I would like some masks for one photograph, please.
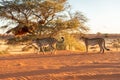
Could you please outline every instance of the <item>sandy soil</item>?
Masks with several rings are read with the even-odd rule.
[[[58,51],[56,55],[48,53],[45,54],[47,55],[37,54],[19,54],[9,55],[11,54],[0,55],[0,80],[119,80],[120,78],[120,53],[118,52],[107,52],[103,54],[97,53],[87,53],[89,54],[77,52],[63,51]]]

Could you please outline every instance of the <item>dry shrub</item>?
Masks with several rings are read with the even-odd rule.
[[[0,51],[0,54],[8,54],[10,53],[6,50],[2,50],[4,51]]]
[[[84,51],[85,49],[84,44],[83,46],[82,42],[79,41],[81,40],[76,39],[76,38],[69,34],[65,33],[64,36],[65,41],[64,42],[63,44],[57,44],[57,49],[71,50],[77,50]]]

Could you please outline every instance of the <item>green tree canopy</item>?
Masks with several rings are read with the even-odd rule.
[[[14,32],[14,35],[17,32],[21,32],[18,30],[23,30],[24,28],[22,27],[27,27],[29,34],[33,34],[39,36],[39,37],[44,36],[52,36],[56,35],[62,31],[62,32],[67,31],[71,33],[74,32],[83,32],[88,30],[88,27],[86,27],[85,23],[87,20],[85,16],[79,12],[78,11],[73,13],[72,14],[70,10],[70,6],[67,2],[67,0],[1,0],[0,3],[0,16],[1,20],[8,20],[13,22],[10,24],[17,24],[16,28],[9,31],[7,32]],[[9,24],[11,23],[8,23],[8,27],[10,27]]]

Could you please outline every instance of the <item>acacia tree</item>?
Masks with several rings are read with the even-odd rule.
[[[67,11],[70,9],[70,6],[71,5],[67,4],[67,0],[1,0],[0,3],[0,16],[1,20],[6,20],[13,21],[11,22],[18,25],[14,28],[7,31],[9,32],[13,32],[14,35],[16,32],[20,32],[18,33],[22,32],[18,30],[24,30],[24,27],[27,27],[28,30],[26,30],[29,34],[33,34],[39,36],[39,37],[46,36],[53,36],[61,32],[62,31],[67,31],[71,33],[74,32],[83,32],[88,30],[89,29],[85,26],[85,22],[88,20],[79,12],[71,13]],[[7,26],[10,27],[9,25]],[[11,23],[7,23],[9,24]]]

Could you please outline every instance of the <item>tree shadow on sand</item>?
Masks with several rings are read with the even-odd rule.
[[[71,53],[70,52],[69,53],[63,54],[61,53],[61,54],[57,54],[55,55],[55,54],[47,54],[47,55],[42,55],[42,54],[34,54],[33,52],[32,54],[25,54],[25,55],[22,55],[21,54],[19,55],[18,53],[17,55],[10,55],[10,56],[0,56],[0,60],[19,60],[19,59],[34,59],[34,58],[54,58],[54,57],[65,57],[66,55],[67,57],[71,57],[71,56],[79,56],[79,55],[84,56],[84,55],[89,56],[89,55],[105,55],[100,53],[85,53],[85,52],[77,52],[77,53],[72,53],[72,52]],[[109,54],[108,52],[107,54]],[[111,55],[112,53],[110,53]],[[105,53],[106,54],[106,53]]]
[[[104,68],[108,69],[106,68],[110,69],[113,68],[114,69],[115,68],[120,69],[120,63],[110,63],[112,64],[108,63],[110,64],[92,64],[88,65],[74,66],[68,66],[62,67],[58,69],[48,69],[38,70],[28,71],[22,72],[10,73],[0,74],[0,79],[10,78],[14,77],[27,76],[43,75],[52,74],[57,74],[65,72],[81,72],[81,70],[84,71],[82,70],[86,70],[87,73],[87,70],[96,69],[106,69]],[[120,73],[117,73],[120,71],[118,70],[119,71],[114,74],[104,74],[90,75],[78,75],[76,76],[77,78],[85,80],[87,79],[91,80],[89,79],[96,79],[97,78],[101,80],[101,79],[110,78],[115,78],[120,79]]]

